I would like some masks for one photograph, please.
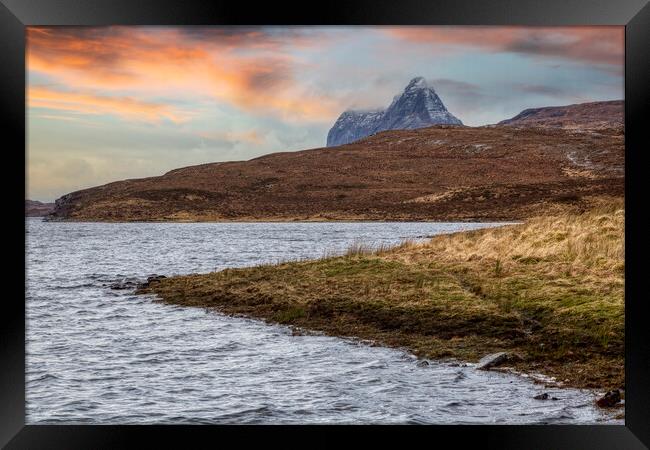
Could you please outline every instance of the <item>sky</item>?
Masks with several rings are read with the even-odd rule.
[[[344,110],[385,108],[416,75],[428,79],[450,112],[470,126],[490,124],[513,116],[527,108],[606,100],[623,99],[624,27],[481,27],[477,26],[305,27],[124,26],[120,27],[29,27],[27,31],[27,198],[49,202],[69,192],[122,179],[160,175],[175,168],[210,162],[250,159],[268,153],[324,147],[328,130]]]

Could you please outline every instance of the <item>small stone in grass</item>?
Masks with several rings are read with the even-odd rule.
[[[508,354],[505,352],[500,352],[492,354],[483,357],[477,364],[476,368],[480,370],[488,370],[493,367],[497,366],[508,360]]]

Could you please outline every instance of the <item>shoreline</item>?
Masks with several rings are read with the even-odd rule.
[[[383,341],[379,342],[356,335],[343,335],[315,329],[301,327],[247,314],[231,313],[217,307],[206,306],[201,308],[229,317],[260,321],[271,326],[283,326],[289,328],[293,336],[300,336],[304,335],[333,337],[372,347],[382,347],[405,352],[411,355],[419,364],[432,362],[466,367],[474,365],[474,370],[484,370],[478,368],[477,361],[470,361],[462,359],[445,357],[441,358],[430,358],[414,353],[411,347],[400,345],[390,345]],[[537,385],[542,385],[547,389],[573,389],[588,392],[593,398],[593,407],[600,409],[609,421],[625,420],[625,389],[621,393],[622,402],[612,406],[602,407],[597,404],[596,400],[607,393],[608,389],[591,386],[586,387],[579,384],[567,383],[558,380],[554,377],[537,372],[525,365],[498,365],[485,370],[506,375],[512,375]],[[156,296],[153,301],[167,304],[171,306],[181,306],[177,303],[165,301]],[[551,401],[556,399],[550,396],[540,399],[540,401]],[[149,293],[139,292],[138,295],[149,295]],[[546,392],[541,395],[548,395]]]
[[[350,249],[346,255],[306,261],[298,261],[158,279],[139,289],[136,293],[157,295],[157,301],[176,305],[208,308],[230,315],[239,315],[335,336],[373,341],[383,346],[406,349],[420,358],[474,362],[488,354],[504,351],[511,356],[505,365],[518,372],[554,377],[559,386],[597,390],[624,389],[623,318],[624,258],[622,252],[624,212],[622,199],[609,199],[597,204],[591,211],[532,219],[522,224],[436,236],[426,243],[406,243],[393,248],[375,251],[358,247]]]
[[[107,220],[64,218],[49,219],[43,216],[25,216],[26,219],[32,217],[41,217],[44,222],[59,223],[406,223],[410,222],[417,223],[430,223],[441,224],[456,223],[479,224],[502,224],[507,225],[524,223],[525,219],[483,218],[455,219],[444,219],[428,220],[413,218],[376,220],[371,218],[363,218],[355,219],[351,218],[329,219],[288,218],[284,219],[278,218],[254,218],[230,219],[216,220],[212,219],[208,220],[182,220],[172,219],[150,220]]]

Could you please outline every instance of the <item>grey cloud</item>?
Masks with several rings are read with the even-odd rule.
[[[550,96],[555,97],[563,97],[567,95],[567,93],[563,88],[546,85],[528,84],[518,84],[514,85],[515,89],[521,92],[535,94]]]

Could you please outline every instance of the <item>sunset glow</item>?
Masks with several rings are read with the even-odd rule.
[[[216,161],[247,159],[271,152],[297,150],[324,146],[326,133],[341,112],[349,108],[369,109],[388,104],[413,76],[423,76],[431,82],[449,110],[469,126],[495,123],[527,108],[623,98],[624,27],[523,28],[514,27],[32,27],[28,28],[27,64],[28,76],[28,198],[49,201],[71,191],[120,179],[156,175],[178,167]]]

